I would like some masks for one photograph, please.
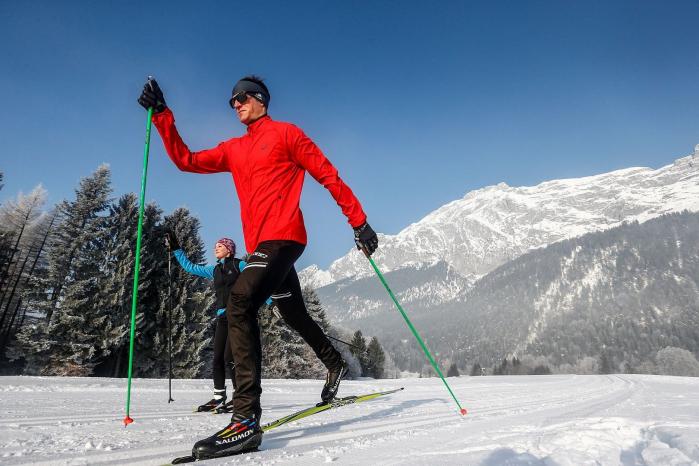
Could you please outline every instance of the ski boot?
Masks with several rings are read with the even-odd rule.
[[[249,416],[233,413],[230,424],[210,437],[196,442],[192,450],[192,456],[197,460],[203,460],[228,456],[256,450],[262,440],[263,431],[260,426],[258,413]]]
[[[342,359],[337,367],[328,371],[323,389],[321,395],[322,404],[327,404],[335,398],[342,378],[343,378],[348,374],[349,370],[347,363]]]
[[[214,389],[214,398],[206,403],[201,405],[197,408],[196,412],[210,412],[214,411],[219,407],[225,405],[226,401],[226,391],[225,387],[222,389]]]
[[[226,403],[216,408],[214,412],[217,414],[233,413],[234,411],[233,400],[231,400]]]

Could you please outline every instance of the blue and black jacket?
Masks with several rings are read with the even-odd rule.
[[[181,266],[186,272],[206,279],[213,280],[216,299],[217,316],[225,315],[226,304],[231,288],[246,265],[245,261],[232,257],[228,257],[222,260],[218,260],[216,265],[201,265],[192,263],[188,258],[182,249],[174,250],[174,255]]]

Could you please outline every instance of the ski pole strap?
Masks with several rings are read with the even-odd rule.
[[[340,339],[327,335],[328,338],[335,341],[342,343],[352,348],[354,348],[360,350],[361,348],[357,346],[350,343],[344,341]]]
[[[377,275],[404,319],[409,328],[417,340],[432,366],[441,379],[453,399],[458,406],[460,414],[465,415],[467,410],[462,407],[459,402],[427,347],[400,304],[385,280],[382,274],[369,254],[365,250],[364,252]]]

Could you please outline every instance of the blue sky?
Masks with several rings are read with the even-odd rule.
[[[185,140],[194,151],[245,132],[226,103],[233,85],[244,74],[255,73],[265,77],[272,93],[271,117],[295,123],[317,142],[361,200],[375,230],[393,235],[438,207],[474,189],[504,181],[511,185],[532,185],[548,179],[584,176],[630,166],[660,167],[689,152],[699,140],[699,40],[696,31],[698,2],[616,1],[551,1],[441,2],[377,1],[249,2],[69,2],[4,1],[0,5],[0,141],[0,167],[6,178],[0,201],[43,182],[53,203],[72,195],[79,180],[105,161],[111,165],[115,195],[139,190],[146,114],[135,102],[147,74],[158,78]],[[237,198],[229,175],[198,175],[179,172],[166,156],[159,138],[154,132],[147,195],[168,211],[185,204],[202,220],[202,234],[209,247],[219,236],[230,236],[242,244]],[[352,247],[352,232],[330,195],[308,176],[302,202],[310,243],[297,268],[316,263],[324,267]]]

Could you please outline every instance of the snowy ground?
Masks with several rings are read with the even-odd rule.
[[[334,464],[584,465],[699,465],[699,378],[628,375],[592,376],[561,376],[464,377],[448,379],[470,414],[461,418],[439,379],[364,380],[343,382],[340,395],[357,394],[403,386],[407,389],[389,397],[345,407],[296,422],[265,434],[261,452],[206,463],[211,464]],[[131,413],[136,422],[124,429],[125,379],[0,377],[0,464],[164,464],[176,456],[188,454],[194,442],[227,424],[224,415],[192,414],[192,407],[210,398],[210,383],[203,380],[173,381],[173,403],[167,404],[167,380],[138,380],[134,382]],[[263,423],[307,406],[318,399],[322,381],[265,380],[263,398]]]

